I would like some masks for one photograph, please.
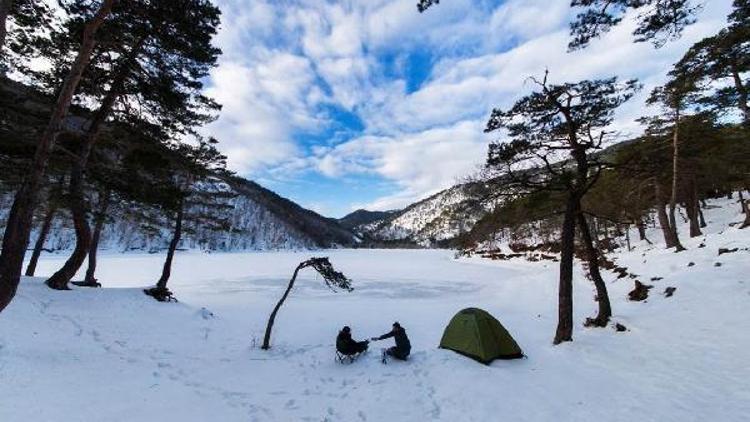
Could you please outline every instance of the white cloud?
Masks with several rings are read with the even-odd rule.
[[[487,141],[492,138],[481,131],[492,107],[506,107],[532,88],[524,82],[531,75],[541,76],[548,67],[555,82],[619,75],[624,78],[638,77],[646,84],[645,92],[662,81],[667,69],[691,44],[721,27],[732,0],[719,0],[707,5],[699,23],[689,28],[682,39],[656,51],[650,44],[632,44],[632,21],[620,26],[585,50],[567,54],[569,0],[509,0],[498,6],[494,1],[457,0],[445,2],[423,14],[417,13],[414,0],[369,0],[333,2],[322,0],[301,0],[284,2],[225,0],[220,3],[224,12],[223,28],[216,42],[225,51],[220,67],[213,72],[210,93],[225,105],[221,119],[207,129],[221,140],[233,168],[250,175],[260,172],[288,177],[295,172],[313,169],[331,178],[363,173],[375,175],[391,182],[401,190],[365,205],[381,209],[401,206],[446,187],[484,161]],[[329,104],[356,113],[364,124],[364,132],[342,139],[338,136],[319,145],[299,144],[304,135],[325,133],[336,122],[324,111]],[[416,92],[406,92],[407,54],[427,50],[438,61]],[[616,127],[631,132],[639,130],[632,120],[644,112],[644,92],[620,110]],[[388,76],[379,57],[386,53],[395,58]]]

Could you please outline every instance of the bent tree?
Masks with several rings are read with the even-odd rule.
[[[494,109],[484,132],[506,130],[511,142],[498,141],[491,144],[486,165],[491,170],[506,177],[510,181],[504,189],[514,189],[521,194],[543,190],[562,192],[565,198],[560,238],[561,259],[559,276],[558,325],[554,340],[555,344],[572,340],[573,315],[572,286],[576,227],[585,232],[582,237],[591,275],[596,287],[599,306],[598,315],[592,320],[594,325],[606,325],[611,313],[607,289],[599,273],[598,258],[582,208],[582,199],[596,182],[606,164],[592,154],[614,138],[614,133],[606,130],[612,121],[615,109],[631,98],[640,87],[636,80],[631,80],[621,83],[615,78],[560,84],[550,84],[547,73],[542,81],[532,78],[538,90],[519,100],[508,110]]]
[[[48,164],[51,151],[63,127],[63,120],[67,116],[74,94],[83,74],[87,67],[96,43],[96,33],[109,15],[116,0],[104,0],[97,11],[84,27],[82,41],[75,60],[61,86],[49,120],[37,145],[30,169],[24,182],[16,194],[8,216],[0,254],[0,312],[8,305],[15,295],[20,279],[25,252],[28,245],[32,225],[33,213]]]
[[[263,343],[261,349],[268,350],[270,346],[271,335],[276,316],[280,308],[287,298],[293,287],[300,270],[311,267],[317,271],[323,278],[326,285],[334,291],[338,288],[350,292],[352,291],[351,280],[347,278],[344,274],[335,270],[327,257],[320,258],[311,258],[299,264],[296,268],[284,294],[274,308],[269,318],[265,332]]]

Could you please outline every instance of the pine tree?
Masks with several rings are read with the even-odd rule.
[[[695,16],[701,7],[700,3],[691,0],[571,0],[571,7],[582,9],[571,24],[571,33],[572,39],[568,46],[572,50],[584,48],[593,40],[600,37],[622,22],[625,14],[631,11],[639,11],[637,26],[633,33],[636,42],[642,42],[651,41],[657,48],[663,45],[668,41],[680,37],[685,27],[695,22]]]
[[[559,318],[554,344],[572,340],[573,316],[572,289],[575,228],[589,230],[581,211],[581,201],[596,181],[605,165],[591,154],[613,137],[606,129],[613,119],[614,110],[630,98],[640,88],[636,81],[618,82],[616,78],[555,85],[549,83],[546,73],[542,82],[532,78],[539,90],[519,100],[509,110],[494,109],[485,131],[490,132],[500,129],[507,130],[511,142],[497,142],[490,145],[487,166],[509,178],[509,186],[524,191],[552,190],[565,193],[565,203],[560,238],[561,257],[559,283]],[[605,284],[595,278],[600,308],[595,321],[608,321],[611,312]],[[593,256],[590,236],[584,236],[590,265],[598,273],[598,260]]]
[[[221,190],[219,176],[226,176],[226,158],[216,148],[217,141],[212,138],[199,138],[196,145],[185,143],[177,144],[174,149],[175,154],[170,159],[170,180],[173,193],[165,203],[165,211],[172,214],[173,226],[172,238],[169,244],[161,275],[155,287],[145,290],[145,293],[160,301],[170,301],[173,297],[171,292],[167,287],[176,250],[182,238],[186,221],[192,220],[197,224],[205,227],[211,226],[218,230],[226,229],[227,220],[216,217],[217,213],[205,211],[229,207],[224,200],[232,194]]]
[[[704,39],[693,45],[678,63],[674,67],[673,73],[694,80],[698,90],[711,90],[713,94],[701,100],[715,111],[724,112],[733,109],[740,110],[745,126],[750,128],[750,83],[747,79],[747,75],[750,70],[750,27],[747,23],[747,11],[750,7],[747,0],[736,0],[735,5],[735,12],[730,18],[730,25],[715,35]]]
[[[173,136],[190,132],[197,126],[209,122],[218,106],[201,94],[202,80],[217,60],[219,50],[211,45],[211,40],[217,29],[219,12],[212,4],[199,0],[181,0],[172,2],[136,2],[124,3],[114,11],[113,18],[108,24],[108,34],[112,41],[107,47],[115,50],[116,60],[102,59],[93,66],[92,75],[83,86],[85,93],[93,97],[102,96],[100,105],[90,121],[72,170],[68,194],[71,199],[71,209],[76,230],[76,247],[67,262],[47,281],[47,285],[56,289],[65,289],[82,264],[90,247],[91,231],[87,221],[88,206],[84,194],[84,176],[90,154],[108,119],[114,114],[115,118],[126,119],[133,103],[141,106],[137,113],[144,114],[160,124]],[[100,54],[99,57],[107,58],[110,54]],[[121,109],[114,108],[119,100]],[[101,84],[108,87],[102,93]]]
[[[24,183],[16,193],[8,218],[0,255],[0,313],[8,305],[15,295],[20,280],[22,265],[30,234],[34,209],[36,205],[37,197],[45,175],[51,151],[62,129],[63,120],[67,115],[75,92],[91,57],[96,41],[96,33],[109,15],[116,0],[104,0],[84,28],[82,42],[75,59],[61,87],[52,113],[37,146],[32,164]]]
[[[671,133],[672,159],[671,190],[669,201],[668,228],[669,232],[668,247],[674,247],[677,252],[685,250],[679,239],[676,217],[676,209],[679,195],[681,171],[681,135],[680,131],[682,120],[689,107],[697,101],[695,80],[682,74],[671,72],[669,81],[663,86],[654,89],[647,100],[647,104],[660,105],[666,114],[667,118],[657,117],[641,119],[650,126],[646,129],[653,134],[660,134]]]

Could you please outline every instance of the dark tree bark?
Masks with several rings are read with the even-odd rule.
[[[654,181],[655,196],[656,202],[657,218],[665,240],[666,248],[671,248],[675,246],[675,242],[673,236],[673,232],[670,226],[669,220],[665,209],[666,205],[662,193],[660,185],[658,181]]]
[[[741,208],[741,212],[744,214],[748,214],[748,210],[745,202],[743,192],[741,188],[739,191],[739,203]]]
[[[694,178],[690,177],[687,181],[688,194],[686,200],[685,206],[689,221],[690,237],[692,238],[697,237],[702,235],[700,228],[699,216],[700,212],[699,205],[697,197],[696,186]]]
[[[611,306],[606,285],[601,275],[599,265],[599,255],[594,245],[589,227],[584,214],[579,212],[577,219],[577,223],[581,236],[581,240],[585,251],[588,264],[589,274],[595,286],[596,292],[596,300],[598,303],[598,313],[595,318],[587,320],[587,325],[605,327],[608,323],[612,314]]]
[[[572,341],[573,319],[573,310],[572,289],[573,269],[576,217],[579,212],[578,205],[580,201],[578,197],[570,193],[566,206],[562,228],[561,241],[561,255],[559,279],[558,304],[558,323],[553,343],[558,344],[568,341]]]
[[[26,179],[16,194],[8,216],[0,254],[0,313],[8,305],[15,295],[20,278],[25,252],[28,245],[34,209],[36,205],[37,197],[45,175],[49,159],[50,152],[62,129],[63,121],[68,112],[73,97],[84,71],[88,65],[95,43],[95,34],[110,13],[116,0],[103,0],[102,4],[94,16],[85,26],[81,45],[76,58],[62,85],[47,125],[37,145],[34,157]]]
[[[177,211],[175,221],[175,227],[172,239],[170,243],[167,255],[161,276],[157,283],[157,287],[162,288],[166,288],[169,279],[171,275],[171,268],[175,252],[181,239],[182,231],[182,226],[184,214],[183,204],[181,203]]]
[[[44,217],[43,222],[30,259],[24,276],[33,277],[35,273],[36,267],[48,235],[57,210],[57,205],[50,204]]]
[[[73,251],[71,255],[61,268],[56,272],[44,283],[51,288],[58,290],[65,290],[69,289],[68,284],[78,271],[83,263],[88,252],[91,239],[91,231],[87,219],[87,205],[83,195],[71,195],[69,198],[69,207],[72,212],[73,225],[77,240]],[[77,191],[79,188],[73,186],[82,186],[83,182],[83,173],[77,165],[71,171],[69,192]]]
[[[167,288],[167,284],[171,275],[171,269],[174,255],[180,241],[182,233],[182,227],[184,215],[184,200],[180,200],[175,217],[175,226],[172,238],[169,245],[165,262],[163,266],[162,274],[155,287],[150,289],[144,290],[146,294],[151,296],[160,301],[169,301],[173,299],[171,291]]]
[[[263,343],[261,348],[267,351],[270,347],[270,342],[272,330],[275,320],[277,314],[280,308],[283,304],[287,298],[293,287],[299,272],[303,267],[303,262],[296,267],[296,268],[284,294],[274,308],[269,318],[265,332],[264,337]]]
[[[639,236],[639,240],[644,241],[651,243],[647,237],[646,232],[646,228],[642,218],[639,217],[635,219],[635,225],[638,231]]]
[[[707,225],[704,214],[701,207],[699,206],[697,206],[698,213],[699,219],[700,225],[699,223],[700,228],[705,228],[708,226]]]
[[[678,109],[675,114],[675,120],[673,136],[672,177],[671,193],[669,205],[669,227],[672,233],[673,245],[677,253],[686,249],[681,245],[677,228],[676,217],[676,211],[679,182],[679,131],[680,115]]]
[[[95,277],[97,262],[97,255],[98,247],[102,231],[106,221],[107,213],[111,199],[111,195],[109,191],[104,191],[100,199],[99,209],[96,216],[95,224],[88,255],[88,264],[84,282],[76,285],[91,287],[102,287]]]
[[[68,194],[70,201],[70,207],[74,222],[76,241],[76,245],[72,254],[62,267],[46,282],[49,287],[60,290],[67,289],[67,285],[81,267],[91,246],[92,237],[87,217],[89,207],[84,194],[84,178],[85,172],[91,152],[104,124],[111,113],[115,102],[120,95],[126,78],[143,44],[144,38],[141,38],[117,69],[110,88],[91,122],[81,145],[78,157],[73,164]],[[87,285],[85,280],[81,285]]]

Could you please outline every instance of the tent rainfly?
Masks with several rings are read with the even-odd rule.
[[[499,321],[487,312],[477,308],[467,308],[458,312],[451,320],[445,329],[439,348],[449,349],[488,365],[495,359],[513,359],[525,357],[517,343]]]

